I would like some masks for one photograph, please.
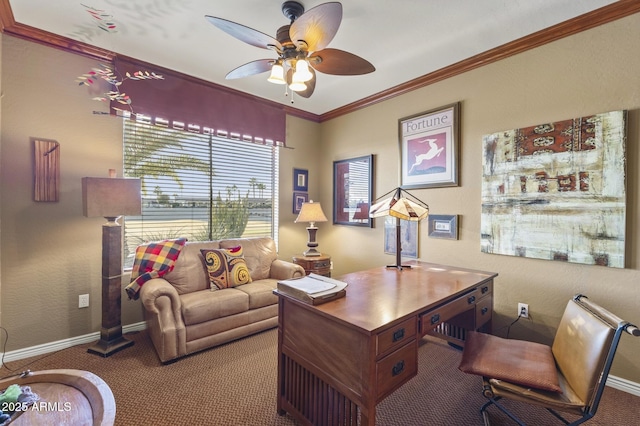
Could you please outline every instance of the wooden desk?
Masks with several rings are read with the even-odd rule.
[[[348,282],[347,293],[343,298],[317,306],[308,305],[285,295],[279,294],[278,373],[278,413],[288,412],[305,425],[356,425],[360,416],[362,425],[375,425],[375,405],[417,374],[418,340],[428,333],[433,333],[462,345],[464,341],[464,330],[482,328],[490,332],[491,323],[493,278],[498,274],[413,261],[411,269],[379,268],[343,275],[337,279]]]

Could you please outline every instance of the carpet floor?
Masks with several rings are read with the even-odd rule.
[[[98,375],[110,386],[116,401],[116,425],[172,425],[271,426],[297,425],[289,415],[279,416],[276,411],[277,355],[277,330],[273,329],[249,337],[189,356],[164,366],[158,358],[146,331],[128,333],[126,337],[136,342],[133,346],[105,358],[86,352],[90,344],[80,345],[50,354],[12,362],[0,370],[0,378],[28,369],[35,371],[49,369],[75,369],[86,370]],[[464,374],[457,369],[462,353],[438,340],[424,339],[420,343],[418,376],[412,379],[378,405],[376,423],[382,426],[483,425],[479,409],[486,400],[481,393],[481,377]],[[588,425],[616,426],[640,425],[640,398],[612,388],[606,387],[598,412]],[[545,410],[507,401],[506,404],[529,425],[558,425],[558,421]],[[497,426],[514,424],[495,408],[489,408],[492,424]]]

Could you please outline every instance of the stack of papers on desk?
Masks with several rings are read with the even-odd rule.
[[[317,274],[312,273],[304,277],[279,281],[277,286],[278,292],[288,295],[305,302],[314,304],[318,304],[322,302],[332,300],[344,296],[346,292],[347,283]]]

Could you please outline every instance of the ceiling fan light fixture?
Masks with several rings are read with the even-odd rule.
[[[295,72],[293,78],[294,81],[300,81],[305,82],[311,80],[313,76],[309,69],[309,65],[307,61],[303,59],[296,61]]]
[[[284,79],[284,70],[282,65],[278,62],[276,62],[272,67],[270,77],[269,75],[268,81],[275,84],[286,84],[285,80]]]
[[[236,68],[226,75],[226,79],[236,79],[269,72],[268,82],[285,85],[285,95],[289,95],[289,89],[304,98],[309,98],[316,89],[316,72],[333,75],[360,75],[375,71],[375,67],[363,58],[348,52],[327,47],[336,34],[342,20],[343,12],[341,2],[331,1],[316,6],[307,11],[299,0],[286,0],[282,6],[282,13],[289,19],[290,23],[279,28],[276,33],[276,38],[246,26],[223,18],[205,15],[206,19],[213,25],[239,40],[253,46],[274,51],[278,55],[277,59],[263,59],[251,61]]]
[[[290,86],[289,84],[289,89],[293,90],[295,92],[300,92],[304,90],[307,90],[307,86],[303,81],[296,79],[296,74],[298,73],[294,73],[293,76],[293,81],[292,79]]]
[[[295,78],[289,86],[290,89],[294,91],[302,91],[306,90],[307,87],[305,83],[301,81],[296,81]]]

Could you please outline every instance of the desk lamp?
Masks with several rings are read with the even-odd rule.
[[[395,265],[388,265],[389,268],[396,268],[400,270],[412,267],[409,265],[402,265],[401,260],[401,220],[416,221],[420,221],[427,217],[429,213],[429,206],[400,187],[380,196],[379,200],[394,192],[392,196],[377,202],[371,206],[369,215],[373,218],[387,216],[391,216],[396,218],[396,261]]]

